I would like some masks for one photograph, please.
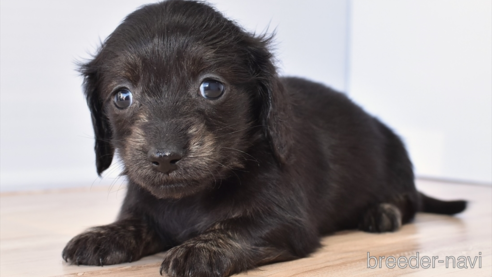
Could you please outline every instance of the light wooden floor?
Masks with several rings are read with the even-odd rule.
[[[492,187],[488,186],[449,184],[419,180],[418,185],[420,190],[434,196],[444,199],[464,198],[470,201],[468,210],[455,217],[442,216],[429,214],[418,214],[414,223],[406,225],[398,232],[385,234],[370,234],[357,231],[347,231],[323,238],[323,247],[306,259],[269,265],[237,275],[253,277],[260,276],[388,276],[406,275],[431,276],[492,276]],[[131,263],[105,267],[71,266],[62,261],[61,252],[66,242],[88,227],[110,223],[115,218],[124,194],[122,189],[102,187],[91,188],[29,193],[13,193],[0,195],[0,276],[158,276],[162,253]],[[438,260],[445,260],[445,256],[469,256],[472,262],[477,257],[474,270],[467,263],[468,269],[448,268],[436,261],[435,268],[401,269],[397,267],[389,269],[383,264],[382,268],[371,269],[367,267],[367,252],[372,256],[398,257],[403,256],[409,258],[418,252],[420,259],[424,256],[439,256]]]

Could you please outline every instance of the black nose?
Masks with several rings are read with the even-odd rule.
[[[169,174],[171,172],[177,169],[176,163],[183,157],[183,154],[178,151],[169,150],[161,149],[151,149],[148,153],[148,159],[151,163],[154,169],[163,173]]]

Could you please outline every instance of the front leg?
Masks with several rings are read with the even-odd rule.
[[[268,225],[268,221],[257,220],[255,224],[253,220],[233,219],[216,224],[200,235],[187,241],[167,251],[160,270],[161,276],[165,271],[170,277],[193,276],[226,276],[256,267],[260,265],[274,262],[290,260],[305,256],[314,250],[319,244],[317,236],[299,229],[295,231],[291,228],[295,225],[284,224]],[[294,234],[304,236],[297,240]]]
[[[62,254],[63,259],[71,264],[84,265],[99,265],[99,266],[130,262],[139,259],[144,256],[164,250],[164,246],[161,240],[153,229],[145,222],[139,219],[124,219],[108,225],[91,228],[85,232],[78,235],[68,242]]]

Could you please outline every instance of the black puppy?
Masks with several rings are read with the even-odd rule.
[[[160,251],[167,251],[160,271],[173,276],[225,276],[268,263],[305,257],[318,248],[320,236],[344,229],[358,228],[370,232],[394,231],[411,220],[418,211],[451,214],[461,212],[465,207],[465,201],[445,202],[426,197],[415,190],[412,166],[402,142],[389,128],[354,104],[344,95],[319,84],[296,78],[278,78],[268,47],[269,38],[251,35],[206,4],[188,1],[168,1],[146,6],[129,15],[104,43],[93,60],[82,66],[82,72],[85,77],[85,92],[91,112],[96,138],[95,146],[97,169],[99,175],[110,166],[115,150],[121,156],[129,182],[125,199],[117,221],[112,224],[93,228],[73,238],[63,251],[63,258],[73,264],[104,265],[130,262]]]

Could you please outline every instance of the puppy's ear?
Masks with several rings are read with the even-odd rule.
[[[289,123],[292,120],[290,104],[286,95],[284,88],[275,75],[275,78],[270,85],[268,91],[268,111],[264,113],[265,117],[264,124],[267,128],[267,135],[269,138],[271,147],[278,161],[282,163],[287,163],[293,142],[291,126]]]
[[[84,84],[83,82],[84,91],[91,114],[92,121],[95,137],[95,143],[96,165],[98,175],[101,176],[102,172],[106,170],[111,164],[114,153],[114,148],[111,143],[112,132],[109,123],[109,121],[105,113],[102,99],[99,90],[99,86],[100,78],[98,72],[97,67],[89,63],[81,66],[80,71],[84,77]]]
[[[274,156],[280,164],[288,163],[293,141],[292,137],[291,122],[293,120],[290,101],[284,88],[278,77],[275,66],[272,61],[273,57],[268,48],[268,46],[273,37],[264,37],[254,38],[255,42],[249,48],[250,57],[254,60],[250,65],[253,70],[253,76],[256,76],[260,87],[261,108],[260,113],[260,119]]]

